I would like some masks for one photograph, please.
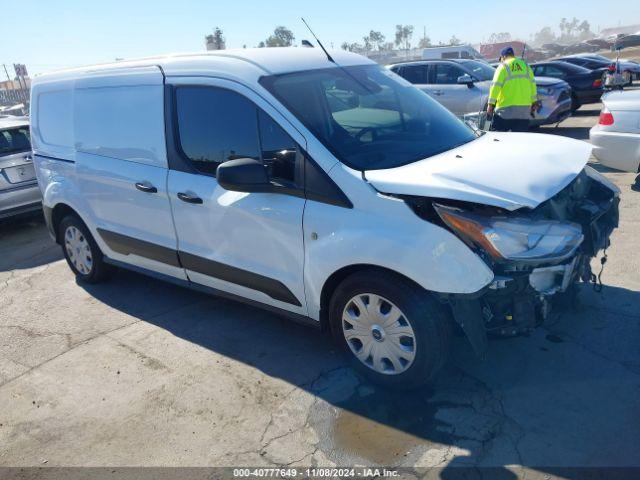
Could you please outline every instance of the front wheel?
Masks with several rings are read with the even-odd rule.
[[[405,389],[418,387],[432,380],[448,358],[451,329],[450,321],[441,305],[431,297],[429,293],[402,277],[382,271],[365,271],[354,274],[343,281],[335,291],[330,303],[330,319],[333,336],[356,370],[372,381],[386,387]]]
[[[86,283],[98,283],[106,279],[111,272],[112,268],[104,262],[102,253],[85,224],[76,215],[69,215],[61,221],[59,229],[59,238],[65,258],[69,266],[79,280]]]

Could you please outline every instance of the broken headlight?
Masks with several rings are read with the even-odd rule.
[[[485,216],[469,212],[456,208],[440,205],[434,205],[436,211],[443,221],[464,240],[481,247],[496,261],[503,261],[538,262],[546,260],[561,260],[572,255],[579,246],[583,240],[583,236],[581,226],[577,224],[552,220],[533,220],[525,217]]]

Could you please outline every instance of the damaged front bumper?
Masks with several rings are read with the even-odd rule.
[[[581,225],[584,239],[573,255],[560,261],[536,264],[528,263],[507,262],[493,265],[494,281],[482,290],[472,295],[446,295],[444,301],[450,305],[455,320],[465,333],[477,355],[483,355],[487,347],[487,335],[512,336],[527,332],[540,325],[547,317],[554,303],[561,299],[573,298],[576,283],[596,281],[590,266],[591,260],[608,247],[610,235],[618,225],[619,190],[605,179],[587,170],[562,191],[530,212],[532,217],[573,221]]]

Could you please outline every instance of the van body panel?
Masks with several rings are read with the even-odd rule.
[[[331,177],[338,184],[352,183],[348,195],[354,206],[351,210],[310,200],[306,204],[304,216],[305,256],[305,282],[309,313],[312,318],[319,318],[321,291],[328,278],[337,271],[353,265],[362,265],[385,268],[396,272],[410,279],[429,291],[466,294],[479,291],[493,280],[493,273],[482,260],[461,241],[447,230],[419,218],[403,200],[377,193],[368,182],[357,182],[362,173],[338,163],[331,171]]]

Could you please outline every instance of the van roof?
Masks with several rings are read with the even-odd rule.
[[[34,83],[75,78],[97,73],[123,69],[156,66],[160,67],[166,75],[183,75],[203,73],[220,73],[240,77],[251,72],[257,77],[267,75],[334,67],[320,48],[298,47],[276,47],[274,48],[254,48],[171,54],[61,70],[43,74],[34,79]],[[340,67],[376,63],[362,56],[341,50],[329,50],[332,57]]]
[[[473,49],[472,45],[464,44],[462,45],[444,45],[432,46],[424,47],[423,50],[435,50],[444,49],[448,50],[455,49],[464,49],[469,48]]]

